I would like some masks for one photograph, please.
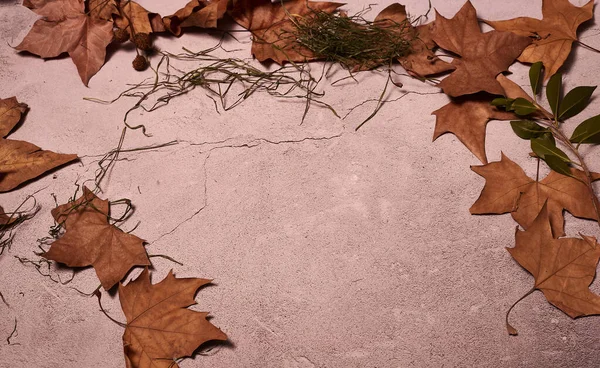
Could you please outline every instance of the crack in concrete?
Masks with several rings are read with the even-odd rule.
[[[147,244],[149,245],[154,244],[166,236],[173,234],[177,229],[201,213],[208,205],[208,177],[206,167],[213,151],[228,148],[252,148],[260,146],[264,143],[273,145],[286,144],[296,144],[308,141],[325,141],[340,138],[344,133],[345,128],[339,133],[331,136],[315,137],[306,137],[299,139],[291,139],[276,141],[264,138],[256,138],[246,143],[222,145],[210,148],[209,150],[205,151],[207,154],[203,162],[203,174],[204,178],[203,182],[204,200],[202,206],[190,216],[180,222],[170,230],[162,234],[152,241]],[[219,141],[194,142],[186,141],[178,141],[178,143],[186,143],[190,146],[201,146],[221,144],[229,142],[234,140],[234,138],[229,138]]]

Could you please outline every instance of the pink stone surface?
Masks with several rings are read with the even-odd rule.
[[[405,88],[390,91],[391,100],[409,91],[417,92],[385,105],[377,116],[356,133],[353,129],[374,109],[375,102],[365,103],[341,121],[327,110],[313,106],[302,125],[303,103],[256,94],[234,110],[218,113],[200,88],[155,112],[131,114],[131,124],[144,124],[153,137],[147,138],[138,131],[127,132],[125,149],[177,140],[176,145],[150,151],[124,153],[102,186],[101,198],[131,198],[137,211],[123,227],[127,231],[140,222],[133,234],[147,240],[148,254],[166,254],[185,264],[181,266],[160,258],[153,258],[153,281],[160,281],[172,268],[178,277],[212,278],[215,284],[200,291],[194,309],[211,312],[212,322],[229,336],[231,344],[181,362],[180,367],[301,368],[326,367],[597,367],[600,359],[600,316],[573,320],[549,304],[538,291],[520,303],[510,317],[520,336],[508,337],[504,324],[505,310],[534,284],[531,276],[512,260],[505,247],[513,247],[515,222],[508,216],[470,216],[468,209],[476,199],[485,181],[468,168],[481,163],[451,134],[431,142],[435,120],[431,113],[449,100],[433,85],[400,76]],[[80,154],[81,160],[15,191],[0,195],[0,204],[13,209],[34,191],[41,212],[18,229],[12,248],[0,256],[0,290],[10,306],[0,303],[0,368],[11,367],[125,367],[120,328],[100,313],[96,298],[82,296],[75,289],[91,293],[99,284],[91,267],[77,272],[73,281],[65,286],[40,275],[33,266],[21,264],[15,256],[36,259],[37,239],[45,237],[52,222],[53,193],[62,204],[74,193],[75,183],[93,179],[99,158],[117,145],[125,112],[136,101],[128,98],[107,106],[86,101],[83,97],[112,99],[130,84],[152,76],[151,70],[139,74],[130,67],[136,51],[129,47],[110,52],[109,61],[85,88],[69,58],[46,60],[12,50],[27,33],[37,16],[16,1],[1,1],[0,12],[0,98],[14,96],[31,107],[24,124],[10,136],[59,152]],[[323,84],[325,99],[342,115],[366,99],[377,99],[385,82],[386,73],[361,73],[354,81],[331,87],[330,83],[344,74],[340,70]],[[535,176],[536,161],[527,158],[528,145],[513,134],[507,121],[489,123],[486,147],[489,161],[499,160],[501,151]],[[600,55],[576,45],[563,70],[565,87],[600,84]],[[541,1],[473,0],[481,19],[506,19],[518,16],[541,17]],[[178,52],[183,45],[196,51],[216,44],[218,36],[191,31],[180,38],[158,36],[155,44],[164,51]],[[566,230],[569,235],[600,235],[596,224],[567,216]],[[600,37],[595,20],[580,27],[580,40],[599,49]],[[186,2],[139,1],[145,7],[167,16]],[[226,45],[236,57],[249,58],[249,35],[236,33],[242,44],[229,40]],[[124,320],[116,295],[104,293],[103,306],[115,319]],[[450,18],[464,2],[432,0],[439,13]],[[512,65],[512,79],[527,89],[527,66]],[[421,15],[428,9],[426,0],[405,1],[409,14]],[[600,150],[593,148],[582,151],[593,169],[600,171]],[[344,8],[351,14],[363,9],[370,1],[353,1]],[[579,118],[600,114],[597,97]],[[70,271],[53,265],[49,273],[69,279]],[[380,1],[366,17],[373,17],[392,1]],[[17,319],[17,333],[6,344]]]

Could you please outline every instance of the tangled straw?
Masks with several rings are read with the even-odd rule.
[[[137,103],[124,115],[124,124],[131,129],[142,129],[146,135],[144,125],[130,126],[127,121],[129,113],[139,108],[147,112],[151,112],[169,103],[171,99],[186,94],[199,87],[205,90],[214,103],[218,113],[218,105],[226,111],[236,107],[256,92],[265,92],[277,98],[305,99],[305,107],[302,117],[303,122],[312,103],[329,109],[335,116],[340,117],[329,104],[319,100],[325,94],[315,90],[321,80],[313,77],[307,64],[289,64],[272,71],[263,71],[238,58],[220,58],[209,53],[221,47],[221,41],[216,46],[197,52],[183,48],[183,53],[175,54],[164,52],[154,71],[154,79],[150,81],[146,80],[127,89],[114,99],[109,101],[92,98],[84,98],[90,101],[108,104],[112,103],[123,97],[138,97]],[[188,71],[183,71],[171,65],[171,59],[183,61],[201,63]],[[152,97],[154,102],[147,102]],[[242,90],[237,94],[233,91]]]
[[[388,65],[395,59],[406,56],[411,52],[411,43],[417,36],[412,27],[411,23],[408,19],[398,22],[388,19],[374,21],[368,21],[362,16],[368,9],[351,16],[345,14],[331,13],[319,10],[311,9],[311,13],[306,16],[288,14],[295,27],[291,32],[296,42],[313,52],[319,58],[339,63],[345,68],[351,70],[362,70],[371,69],[384,65]],[[282,34],[281,38],[287,38],[288,34]]]

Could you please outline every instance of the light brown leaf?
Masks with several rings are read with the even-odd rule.
[[[522,53],[517,60],[523,62],[531,63],[542,61],[545,68],[545,80],[557,72],[569,55],[573,42],[577,40],[577,28],[584,22],[593,18],[594,1],[591,0],[582,7],[577,7],[571,4],[569,0],[542,0],[542,7],[543,20],[527,17],[520,17],[508,20],[498,21],[492,21],[486,20],[485,22],[497,30],[512,32],[519,35],[529,37],[534,41]]]
[[[410,33],[404,37],[411,41],[411,52],[406,56],[398,59],[403,68],[413,75],[420,77],[436,74],[455,69],[454,66],[438,58],[433,51],[436,45],[431,38],[431,30],[433,23],[416,26],[408,25],[410,28]],[[394,3],[381,11],[373,21],[379,25],[384,26],[387,24],[401,24],[407,20],[407,15],[404,4]]]
[[[516,230],[516,244],[514,248],[507,248],[512,257],[524,268],[533,275],[535,281],[534,288],[542,291],[547,300],[572,318],[589,315],[600,314],[600,296],[591,292],[589,286],[595,277],[596,269],[600,255],[600,248],[595,238],[584,236],[583,239],[571,238],[553,239],[548,208],[544,205],[536,218],[526,231]],[[508,325],[512,335],[516,334],[516,330]]]
[[[535,181],[527,176],[521,167],[502,154],[501,160],[480,166],[471,166],[472,170],[486,179],[485,185],[479,197],[469,210],[473,214],[501,214],[510,212],[512,216],[523,228],[528,229],[540,212],[546,202],[553,234],[556,238],[564,235],[564,225],[563,210],[567,210],[573,215],[577,217],[597,220],[595,209],[586,185],[575,179],[552,171],[542,181]],[[584,173],[575,169],[571,169],[572,174],[584,180]],[[600,180],[600,174],[593,173],[593,180]]]
[[[164,31],[164,26],[162,26],[162,20],[160,15],[148,11],[138,3],[133,1],[126,1],[120,3],[119,11],[121,15],[115,18],[115,23],[118,28],[129,31],[132,40],[135,33],[142,33],[149,34],[153,32],[159,32]],[[157,22],[161,24],[158,26],[163,28],[161,29],[155,29],[157,25]]]
[[[210,280],[195,278],[176,278],[171,271],[159,284],[151,284],[147,267],[137,279],[125,285],[119,283],[119,295],[121,306],[127,320],[127,324],[123,337],[123,342],[127,368],[178,368],[175,359],[192,355],[194,351],[203,343],[212,340],[227,340],[227,335],[206,320],[208,313],[189,310],[188,306],[196,304],[194,297],[197,290],[204,285],[209,284]]]
[[[29,0],[23,4],[44,17],[36,21],[30,31],[16,49],[20,51],[27,51],[44,58],[56,57],[65,52],[69,53],[76,66],[81,79],[86,86],[93,75],[97,73],[104,63],[106,54],[106,47],[113,39],[112,22],[84,14],[84,3],[77,0],[54,1],[48,0]]]
[[[477,19],[476,12],[471,2],[467,1],[457,14],[451,19],[444,18],[436,12],[436,19],[433,27],[432,38],[435,43],[442,48],[461,56],[453,59],[452,64],[457,68],[438,85],[447,94],[454,97],[483,91],[493,94],[502,95],[504,91],[496,79],[497,75],[507,70],[524,48],[532,42],[528,37],[519,36],[509,32],[503,32],[493,31],[485,33],[481,33]]]
[[[143,240],[131,234],[126,233],[108,222],[109,202],[98,198],[88,189],[84,187],[82,196],[73,202],[66,203],[52,210],[52,214],[56,222],[62,225],[66,231],[63,236],[51,244],[51,248],[43,256],[48,259],[63,263],[70,267],[80,267],[93,266],[104,289],[108,290],[122,279],[131,268],[137,265],[144,266],[150,264],[143,244]]]
[[[492,96],[480,94],[460,97],[452,99],[448,104],[431,113],[436,116],[436,124],[433,137],[434,142],[440,136],[448,132],[454,134],[483,164],[488,163],[485,150],[485,140],[487,123],[491,120],[511,120],[519,118],[514,114],[509,112],[499,110],[495,107],[491,105]]]
[[[6,137],[19,122],[23,114],[27,111],[28,107],[25,103],[19,103],[15,96],[5,99],[0,99],[0,137]]]
[[[186,4],[184,8],[180,9],[172,15],[163,17],[163,21],[165,28],[178,37],[182,33],[182,28],[188,27],[215,28],[217,25],[217,20],[222,19],[227,10],[228,0],[215,0],[211,1],[205,0],[192,0]]]
[[[37,177],[47,171],[71,161],[77,159],[77,155],[71,154],[60,154],[49,151],[42,150],[36,145],[23,141],[4,139],[19,122],[23,113],[27,110],[27,105],[23,103],[19,103],[15,97],[0,100],[0,192],[5,192],[13,189],[25,182]]]
[[[310,17],[313,11],[322,11],[331,13],[344,4],[331,2],[317,2],[302,0],[293,0],[283,3],[273,3],[269,0],[236,0],[229,14],[239,24],[253,33],[252,54],[260,61],[273,60],[281,65],[286,61],[302,62],[315,59],[314,53],[297,43],[293,36],[295,27],[287,14],[294,14],[294,16]]]

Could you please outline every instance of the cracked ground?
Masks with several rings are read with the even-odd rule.
[[[373,110],[386,80],[386,73],[362,73],[333,87],[330,83],[346,75],[335,68],[319,88],[326,92],[322,100],[334,107],[341,119],[325,108],[313,104],[303,122],[304,102],[256,93],[233,109],[216,111],[214,102],[200,88],[181,96],[154,112],[133,111],[128,117],[130,125],[144,124],[150,137],[137,130],[128,131],[119,157],[102,182],[101,198],[130,198],[136,213],[121,227],[146,240],[148,254],[173,258],[152,257],[154,283],[173,270],[178,277],[213,278],[213,285],[199,291],[193,309],[211,312],[211,322],[227,334],[231,344],[205,347],[195,358],[181,362],[180,367],[266,368],[461,367],[595,367],[600,356],[600,318],[570,319],[535,293],[510,314],[521,335],[510,339],[504,327],[506,309],[531,286],[532,277],[512,260],[505,247],[513,247],[515,223],[509,216],[471,216],[468,209],[477,198],[485,181],[468,168],[480,163],[452,134],[431,142],[436,118],[430,114],[448,101],[434,86],[399,75],[403,88],[390,90],[388,103],[358,131],[354,130]],[[41,211],[18,229],[12,248],[0,256],[0,367],[124,367],[121,327],[107,319],[98,309],[97,300],[80,294],[92,292],[99,284],[91,267],[72,274],[68,268],[18,260],[37,260],[38,242],[53,223],[49,211],[58,203],[66,202],[80,183],[93,179],[103,156],[118,145],[124,115],[137,100],[125,97],[110,105],[95,104],[82,98],[112,99],[129,86],[153,76],[152,72],[136,73],[130,66],[136,51],[129,49],[115,51],[87,88],[83,86],[69,58],[45,61],[30,55],[19,55],[11,48],[22,39],[37,16],[15,2],[0,2],[0,99],[14,96],[31,106],[24,123],[11,136],[54,151],[79,154],[81,160],[0,197],[3,207],[14,208],[33,192]],[[499,160],[502,151],[509,157],[525,158],[530,149],[514,136],[507,121],[489,123],[486,147],[489,161]],[[541,1],[479,1],[473,1],[483,19],[503,19],[523,15],[539,17]],[[566,69],[567,85],[598,84],[598,55],[577,48]],[[181,37],[157,37],[156,44],[161,50],[177,52],[184,46],[197,51],[215,45],[221,35],[192,32]],[[249,58],[249,36],[237,33],[242,44],[228,39],[223,55]],[[596,225],[568,217],[567,234],[597,234]],[[184,2],[163,3],[155,1],[139,1],[147,8],[166,15],[183,6]],[[103,296],[103,306],[115,319],[124,320],[116,295]],[[586,43],[599,45],[598,26],[593,22],[579,33]],[[431,1],[447,17],[459,9],[463,1]],[[526,66],[514,64],[512,78],[524,87],[528,83]],[[428,2],[412,0],[404,2],[410,14],[424,14]],[[345,7],[352,14],[369,4],[358,0]],[[366,17],[374,16],[392,1],[380,1]],[[535,161],[521,161],[528,175],[535,175]],[[597,151],[590,150],[592,169],[599,170]],[[600,114],[600,104],[592,104],[587,114]],[[314,74],[321,73],[321,64],[313,64]]]

